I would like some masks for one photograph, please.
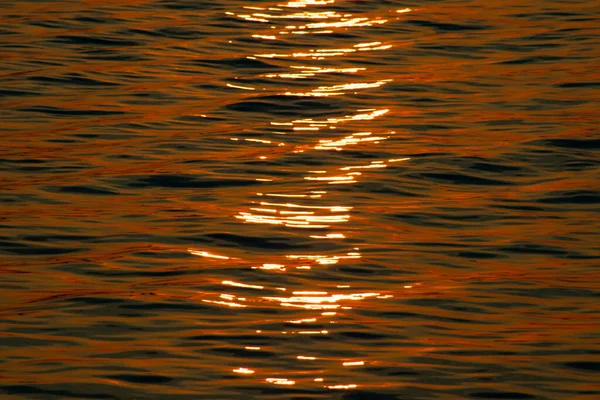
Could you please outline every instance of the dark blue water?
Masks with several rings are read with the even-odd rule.
[[[201,2],[189,0],[68,1],[0,1],[0,399],[234,400],[239,399],[600,399],[599,240],[600,160],[598,47],[599,7],[591,1],[356,1],[330,0]]]

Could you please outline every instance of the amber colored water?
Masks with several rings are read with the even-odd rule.
[[[489,1],[229,0],[74,0],[20,1],[0,0],[0,399],[236,400],[241,399],[600,399],[600,227],[599,6],[588,0]]]

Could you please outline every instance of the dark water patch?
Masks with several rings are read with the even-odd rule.
[[[126,62],[139,61],[137,62],[145,61],[149,61],[152,59],[147,56],[141,53],[124,53],[124,52],[107,49],[88,48],[83,50],[82,53],[86,59],[93,61],[111,61]]]
[[[470,398],[479,399],[536,399],[539,397],[525,393],[519,392],[513,392],[491,391],[481,391],[477,392],[468,393]]]
[[[324,116],[331,113],[335,110],[339,110],[347,108],[349,104],[347,100],[331,99],[318,100],[308,99],[302,96],[286,95],[274,95],[270,96],[265,96],[255,97],[231,104],[229,104],[224,108],[236,111],[243,112],[273,114],[278,115],[291,115],[296,116],[303,115],[315,117]]]
[[[47,189],[54,192],[70,193],[74,194],[97,195],[118,195],[118,192],[113,191],[99,187],[84,186],[80,186],[76,185],[76,186],[51,187],[49,187]]]
[[[431,314],[409,312],[393,311],[387,312],[381,312],[381,317],[395,320],[399,321],[406,320],[413,320],[434,321],[450,323],[475,324],[493,324],[493,322],[487,322],[479,320],[470,319],[453,317],[442,316]]]
[[[6,254],[10,254],[24,256],[39,256],[62,255],[82,252],[88,250],[88,249],[80,247],[74,248],[62,248],[56,247],[38,246],[30,245],[32,244],[22,245],[13,243],[8,246],[0,249],[0,251]]]
[[[519,243],[514,243],[508,246],[504,246],[499,250],[511,253],[528,254],[550,255],[559,256],[563,256],[569,254],[569,250],[554,246],[537,243],[530,243],[523,242]]]
[[[588,373],[593,373],[600,374],[600,362],[586,361],[574,361],[572,362],[567,362],[563,364],[567,368],[578,371]]]
[[[432,298],[417,298],[415,299],[409,299],[405,301],[406,304],[427,307],[433,307],[450,311],[462,312],[472,314],[495,314],[497,313],[467,302],[453,299],[442,298],[438,299]]]
[[[104,37],[93,36],[67,35],[59,35],[50,41],[65,44],[85,45],[100,46],[123,47],[137,46],[141,45],[141,42],[123,39]]]
[[[71,26],[65,21],[40,20],[36,21],[29,21],[28,25],[47,28],[56,29],[69,29]]]
[[[589,101],[588,99],[582,100],[553,99],[543,98],[535,98],[531,99],[532,104],[528,109],[534,109],[537,104],[548,106],[547,109],[549,106],[564,107],[570,107],[587,104]]]
[[[101,297],[81,296],[80,296],[69,299],[70,302],[77,303],[83,303],[89,305],[114,304],[121,304],[125,301],[119,298]]]
[[[515,288],[497,289],[499,292],[526,297],[545,299],[553,299],[557,298],[561,299],[576,298],[582,298],[597,299],[600,295],[598,291],[587,289],[576,289],[556,287],[549,287],[547,288],[533,288],[523,289]]]
[[[154,175],[147,177],[132,177],[124,184],[128,187],[135,188],[173,188],[186,189],[238,187],[248,186],[260,184],[256,181],[242,179],[204,178],[188,175],[161,174],[163,175]]]
[[[16,193],[4,195],[0,194],[0,203],[17,203],[25,201],[31,202],[35,204],[60,205],[64,205],[68,203],[60,201],[44,196],[25,194],[19,194]]]
[[[568,149],[595,150],[600,149],[600,139],[547,139],[531,142],[529,143],[543,147],[549,146]]]
[[[213,348],[209,351],[219,354],[226,355],[237,358],[251,358],[249,359],[258,358],[268,358],[275,357],[277,354],[269,351],[259,350],[250,350],[238,348]]]
[[[511,185],[514,184],[508,181],[493,179],[484,178],[466,174],[454,173],[422,173],[413,176],[416,178],[420,177],[431,180],[459,185],[496,186],[502,186]]]
[[[361,390],[359,391],[352,391],[348,393],[341,395],[340,399],[343,400],[396,400],[400,398],[393,395],[371,391],[365,391]]]
[[[446,131],[452,129],[452,127],[447,125],[442,125],[426,123],[421,124],[403,124],[399,126],[399,128],[408,130],[416,132],[421,132],[442,131]]]
[[[85,77],[78,74],[71,74],[63,76],[58,77],[46,76],[35,76],[27,78],[32,81],[44,83],[51,83],[59,85],[75,85],[80,86],[101,87],[105,86],[108,87],[112,87],[119,86],[119,84],[114,82],[98,80]]]
[[[463,228],[468,225],[464,224],[448,221],[450,220],[439,220],[443,215],[436,214],[414,213],[415,212],[408,213],[404,212],[399,214],[392,215],[393,218],[398,219],[406,223],[419,226],[425,226],[442,228],[447,229]]]
[[[114,375],[110,375],[102,376],[109,379],[113,379],[130,383],[137,384],[145,384],[149,385],[158,384],[165,384],[173,381],[173,378],[167,376],[161,375],[153,375],[149,374],[145,375],[137,374],[118,374]]]
[[[191,271],[175,269],[159,270],[149,270],[140,268],[134,269],[108,270],[103,270],[95,266],[93,267],[88,267],[84,270],[71,265],[69,266],[64,266],[62,269],[81,274],[87,275],[89,276],[121,278],[144,278],[175,277],[193,274]]]
[[[0,90],[0,99],[2,98],[15,97],[23,97],[36,96],[40,94],[39,92],[35,92],[19,90]]]
[[[206,237],[236,244],[240,246],[249,247],[279,250],[303,248],[309,247],[307,245],[295,244],[290,241],[286,241],[276,238],[261,237],[245,236],[233,234],[219,233],[215,233],[213,234],[207,234]]]
[[[502,174],[514,172],[519,172],[523,171],[523,168],[518,166],[505,165],[501,164],[497,164],[486,162],[474,162],[469,168],[478,171],[490,172]]]
[[[436,354],[441,354],[455,357],[460,358],[467,357],[471,358],[488,357],[503,357],[518,356],[521,354],[515,351],[499,350],[453,350],[449,351],[437,351]]]
[[[417,47],[421,50],[431,55],[442,57],[455,58],[464,60],[466,59],[475,60],[479,60],[486,59],[486,56],[482,54],[480,55],[478,54],[481,50],[463,48],[456,46],[446,46],[448,45],[441,46],[424,45]],[[463,94],[466,92],[456,89],[450,89],[454,93],[459,93]],[[447,91],[448,89],[444,90],[441,91]]]
[[[380,340],[385,339],[390,337],[386,335],[374,332],[358,331],[342,331],[337,334],[350,339],[361,340],[367,340],[365,341],[374,340]],[[398,339],[398,337],[395,338]]]
[[[422,376],[423,372],[410,367],[394,366],[365,366],[364,369],[368,372],[378,376],[403,377],[415,377]]]
[[[336,269],[341,273],[351,276],[366,276],[371,275],[380,276],[380,271],[381,267],[365,266],[341,266]]]
[[[106,353],[91,355],[90,358],[95,358],[134,359],[146,360],[169,359],[188,359],[192,357],[187,357],[174,353],[161,350],[133,350],[129,351],[110,353]]]
[[[322,395],[325,391],[321,389],[315,389],[287,388],[273,386],[273,387],[266,386],[262,388],[255,387],[239,386],[234,386],[234,388],[238,390],[242,393],[244,393],[244,397],[248,395],[253,395],[258,398],[262,397],[267,398],[262,396],[276,396],[277,399],[283,396],[290,398],[295,395],[300,395],[313,396]]]
[[[157,314],[167,311],[188,311],[186,312],[195,311],[204,311],[208,309],[208,307],[202,304],[196,304],[187,302],[181,303],[169,303],[147,302],[136,304],[121,304],[118,308],[125,310],[137,310],[151,312]]]
[[[0,347],[10,348],[15,347],[30,348],[35,347],[54,346],[58,345],[65,346],[78,346],[77,342],[73,341],[66,340],[52,339],[41,339],[29,337],[10,337],[3,337],[2,341],[0,341]]]
[[[589,89],[596,88],[600,87],[600,82],[597,82],[592,81],[588,82],[566,82],[558,84],[555,84],[555,87],[564,88],[574,88]]]
[[[4,36],[17,35],[20,33],[18,31],[14,31],[6,29],[0,28],[0,35]]]
[[[12,395],[44,396],[45,399],[48,396],[53,396],[53,398],[69,398],[92,399],[107,399],[120,400],[119,397],[107,394],[71,391],[58,389],[44,389],[39,387],[27,385],[2,385],[0,388],[5,394]]]
[[[73,17],[71,20],[85,23],[100,24],[117,24],[125,21],[119,18],[116,18],[105,12],[95,11],[97,12],[92,12],[88,11],[88,14],[94,14],[92,15],[78,15]]]
[[[24,243],[22,243],[17,241],[7,240],[0,240],[0,250],[3,249],[22,248],[28,246]]]
[[[580,190],[582,191],[570,191],[556,192],[550,193],[553,195],[536,200],[541,203],[548,204],[581,205],[591,205],[600,203],[600,191]]]
[[[458,257],[469,259],[492,259],[502,257],[501,255],[497,253],[474,251],[464,251],[460,252],[453,253],[449,252],[445,253],[451,255],[455,255]]]
[[[544,19],[544,17],[549,17],[547,18],[553,20],[558,19],[555,17],[573,17],[582,15],[583,14],[573,12],[557,11],[540,11],[533,13],[518,13],[509,15],[512,17],[530,19],[534,20],[538,18]]]
[[[229,332],[225,332],[221,335],[216,335],[208,333],[200,335],[188,336],[184,337],[183,339],[196,342],[215,342],[220,343],[223,339],[227,339],[227,341],[239,343],[248,343],[252,345],[266,345],[270,339],[266,337],[261,338],[260,336],[252,335],[248,334],[248,335],[233,334],[234,330]]]
[[[100,341],[99,337],[112,337],[133,332],[153,332],[170,331],[179,329],[176,325],[172,327],[164,324],[151,325],[136,319],[128,320],[117,319],[111,320],[111,316],[154,318],[171,312],[180,313],[180,315],[219,315],[211,312],[211,307],[202,302],[198,303],[190,300],[158,301],[152,299],[161,299],[158,294],[151,291],[136,293],[140,300],[120,300],[108,297],[88,296],[66,298],[64,311],[74,315],[85,315],[91,313],[97,317],[92,335]],[[127,339],[118,337],[114,340]],[[128,324],[122,321],[130,321]]]
[[[270,113],[280,115],[294,115],[298,111],[298,107],[291,105],[272,103],[261,101],[244,101],[228,105],[227,108],[234,111],[242,112],[265,113]]]
[[[127,112],[111,110],[91,109],[68,109],[56,107],[48,106],[37,106],[35,107],[30,107],[20,108],[19,111],[40,113],[49,115],[58,116],[87,117],[100,116],[104,116],[123,115]]]
[[[132,28],[131,32],[137,33],[141,33],[146,35],[158,37],[162,37],[174,39],[183,39],[187,40],[198,39],[205,37],[206,33],[196,29],[190,27],[176,26],[172,26],[163,28],[156,29],[151,31],[138,29],[134,30]]]
[[[438,22],[425,20],[407,20],[404,22],[414,25],[422,27],[431,28],[441,32],[450,32],[471,31],[475,31],[488,29],[490,28],[484,25],[466,24],[458,24]]]
[[[503,65],[522,65],[531,64],[546,63],[550,63],[562,61],[562,62],[566,61],[564,57],[550,56],[530,56],[526,57],[499,62],[498,64]]]
[[[29,173],[52,174],[67,174],[91,168],[88,166],[60,166],[49,164],[33,165],[26,165],[13,168],[8,167],[6,170],[12,173],[18,172],[23,173]],[[46,200],[50,201],[46,204],[50,204],[53,200],[47,199]],[[38,201],[45,201],[38,197]],[[59,141],[52,141],[52,143],[56,143]],[[68,141],[64,141],[61,143],[68,143]],[[11,161],[11,165],[15,162]]]
[[[231,58],[227,59],[214,60],[198,59],[194,59],[186,62],[193,65],[201,65],[212,66],[220,68],[243,69],[258,69],[265,70],[278,69],[279,67],[261,59],[239,58]]]
[[[29,241],[40,242],[47,242],[54,243],[62,241],[85,241],[92,240],[96,238],[95,236],[83,235],[75,235],[55,234],[50,235],[27,235],[21,236],[21,239]]]
[[[159,6],[169,9],[181,11],[203,11],[212,9],[216,7],[222,7],[217,3],[205,1],[183,0],[160,0],[155,3]]]

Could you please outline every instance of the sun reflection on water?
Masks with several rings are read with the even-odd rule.
[[[251,200],[231,213],[236,221],[269,230],[270,234],[283,238],[290,234],[303,236],[317,247],[334,246],[326,251],[291,251],[256,262],[220,255],[220,251],[188,250],[192,254],[216,262],[241,264],[253,274],[214,282],[228,292],[198,293],[204,303],[245,313],[258,309],[276,310],[282,317],[256,321],[257,329],[250,330],[257,336],[279,335],[296,338],[331,337],[342,318],[347,318],[357,304],[392,298],[394,294],[355,289],[345,282],[323,282],[310,288],[299,284],[302,275],[324,272],[336,265],[361,262],[364,256],[356,245],[356,232],[343,228],[353,217],[355,207],[344,203],[343,189],[362,181],[368,181],[376,171],[410,159],[401,155],[391,155],[364,160],[344,156],[346,151],[377,151],[383,142],[394,139],[398,132],[384,128],[380,120],[391,113],[390,108],[359,108],[351,115],[332,112],[311,117],[306,115],[292,119],[275,118],[268,122],[267,129],[257,129],[250,135],[237,134],[230,140],[241,147],[250,142],[265,150],[252,155],[256,163],[277,162],[287,167],[287,176],[258,176],[254,178],[265,187],[250,194]],[[250,60],[266,60],[277,64],[277,71],[251,76],[259,84],[249,83],[252,79],[237,77],[226,85],[251,97],[260,91],[271,96],[285,97],[285,102],[332,101],[376,90],[384,90],[393,81],[392,77],[371,80],[366,77],[371,67],[354,63],[354,57],[375,57],[393,48],[393,42],[344,39],[339,45],[324,48],[312,45],[311,40],[318,36],[381,26],[411,11],[407,8],[360,15],[327,7],[336,4],[336,0],[299,0],[271,5],[247,5],[240,11],[225,12],[229,17],[253,24],[256,28],[251,37],[252,41],[264,42],[267,50],[244,56]],[[284,369],[275,371],[252,366],[231,366],[231,371],[272,385],[289,386],[311,383],[332,390],[350,390],[359,386],[350,379],[329,377],[321,363],[331,364],[331,368],[356,369],[372,362],[361,357],[333,357],[326,354],[313,354],[308,350],[292,357],[297,362],[316,366],[306,374]],[[337,163],[319,162],[322,153],[341,155]],[[291,38],[300,45],[290,51],[283,51],[279,45],[291,43]],[[251,352],[262,351],[265,347],[249,343],[243,349]],[[295,162],[303,157],[314,163],[314,168]]]

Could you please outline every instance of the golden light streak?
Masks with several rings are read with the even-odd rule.
[[[290,320],[287,322],[295,324],[300,324],[310,322],[315,322],[317,321],[316,318],[306,318],[308,319],[294,320]]]
[[[252,90],[250,91],[256,90],[255,88],[243,86],[230,84],[231,83],[227,83],[226,86],[233,88],[235,88],[245,90]]]
[[[350,362],[343,362],[342,366],[360,366],[364,365],[364,361],[354,361]]]
[[[239,369],[234,369],[233,372],[241,374],[254,374],[255,372],[255,371],[250,369],[244,368],[237,368]]]
[[[255,285],[250,285],[232,281],[222,281],[222,284],[225,285],[237,287],[246,288],[257,289],[261,290],[265,288],[263,286]]]
[[[337,390],[349,389],[353,389],[357,387],[357,385],[355,384],[350,384],[346,385],[340,385],[324,386],[327,388]]]
[[[245,141],[254,142],[269,144],[273,143],[272,142],[268,140],[254,139],[246,138]]]
[[[291,203],[277,203],[261,202],[260,204],[262,205],[275,206],[293,208],[316,209],[320,209],[329,210],[332,212],[345,212],[349,211],[354,207],[336,206],[314,206],[302,205]]]
[[[310,235],[311,238],[322,239],[342,239],[346,237],[344,234],[338,233],[330,233],[332,234],[320,235]]]
[[[292,8],[302,8],[307,7],[313,5],[322,5],[331,4],[335,2],[335,0],[299,0],[295,1],[289,1],[288,3],[284,4],[279,4],[280,6]]]
[[[360,253],[352,252],[348,252],[346,256],[340,255],[333,256],[317,255],[287,255],[286,258],[293,259],[304,260],[302,259],[311,260],[323,265],[330,264],[336,264],[342,259],[356,259],[361,258]]]
[[[266,382],[275,384],[280,385],[293,385],[297,382],[284,378],[266,378]]]
[[[248,306],[240,304],[239,303],[219,301],[205,300],[201,300],[204,302],[214,304],[223,305],[235,308],[244,308]]]
[[[291,292],[295,295],[325,295],[329,292],[317,291],[293,291],[295,292]]]
[[[250,210],[261,212],[273,213],[277,213],[279,211],[275,209],[259,208],[250,208]]]
[[[319,144],[315,145],[313,149],[322,150],[334,150],[338,151],[342,150],[344,146],[352,145],[356,145],[361,143],[372,142],[376,142],[388,139],[390,136],[371,136],[373,132],[357,132],[338,140],[324,139],[319,140]]]
[[[272,35],[263,35],[255,34],[251,37],[262,39],[269,40],[277,40],[277,37]]]
[[[302,195],[284,194],[277,194],[267,193],[266,196],[279,197],[299,198],[304,198],[309,196],[306,195]]]
[[[321,96],[319,97],[328,96],[336,96],[345,94],[349,91],[353,91],[372,88],[380,87],[393,80],[388,79],[371,83],[353,83],[341,85],[327,86],[322,86],[315,89],[309,92],[286,92],[282,94],[289,96]]]
[[[284,271],[286,270],[285,265],[279,264],[264,264],[260,267],[252,267],[253,269],[257,269],[257,268],[265,270],[275,270]]]
[[[200,251],[196,250],[188,249],[188,252],[193,255],[211,258],[219,259],[223,259],[227,260],[228,259],[232,259],[229,257],[220,255],[212,254],[208,252],[204,251]]]
[[[379,293],[356,293],[354,294],[338,294],[315,296],[303,296],[281,297],[263,297],[264,299],[272,301],[278,301],[281,305],[293,307],[307,308],[316,309],[325,308],[332,305],[339,307],[336,303],[342,301],[359,301],[371,297],[375,297],[379,295]],[[305,331],[313,333],[317,331]],[[318,331],[322,333],[324,331]]]

